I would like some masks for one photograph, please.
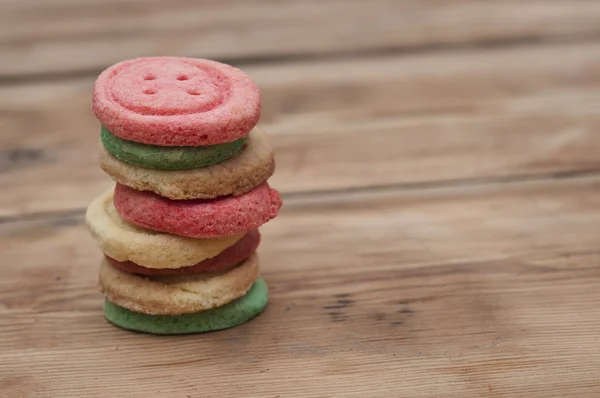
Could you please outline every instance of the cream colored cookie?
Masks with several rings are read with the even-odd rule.
[[[194,265],[217,255],[240,240],[244,234],[207,239],[198,239],[182,237],[141,228],[127,222],[120,217],[113,205],[113,188],[102,194],[91,202],[86,213],[86,223],[92,235],[99,243],[101,250],[108,256],[118,261],[131,261],[139,265],[149,268],[180,268]]]
[[[126,163],[115,158],[105,149],[101,146],[99,159],[101,168],[117,182],[139,191],[151,191],[161,196],[176,200],[197,199],[208,199],[220,196],[232,195],[237,196],[249,191],[264,182],[274,173],[275,165],[272,148],[269,143],[266,135],[261,131],[255,128],[249,135],[244,148],[235,155],[220,163],[208,167],[185,170],[170,170],[148,169]]]
[[[102,260],[100,271],[100,284],[109,301],[132,311],[148,314],[163,315],[174,315],[197,312],[219,307],[245,295],[259,276],[259,263],[257,254],[253,254],[239,266],[225,271],[210,273],[204,273],[189,275],[161,276],[148,277],[124,272],[112,266],[106,259]]]

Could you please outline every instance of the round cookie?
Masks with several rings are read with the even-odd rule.
[[[104,311],[106,319],[113,324],[124,329],[154,334],[172,335],[207,332],[231,328],[242,324],[262,313],[268,303],[268,288],[263,279],[259,278],[253,285],[247,294],[221,307],[195,313],[178,315],[150,315],[132,311],[105,300]]]
[[[265,134],[258,129],[254,129],[249,135],[244,148],[236,154],[222,162],[208,167],[189,170],[168,170],[148,169],[126,163],[117,159],[101,146],[99,159],[101,168],[115,181],[139,191],[151,191],[161,196],[176,200],[199,199],[208,199],[229,195],[238,196],[252,189],[267,180],[273,173],[275,169],[275,163],[272,149]]]
[[[260,232],[256,229],[250,231],[240,240],[214,257],[203,261],[195,265],[191,266],[173,269],[169,268],[161,269],[143,267],[132,262],[120,262],[109,257],[107,259],[113,266],[125,272],[143,275],[180,275],[223,270],[231,267],[245,260],[258,248],[260,241]]]
[[[176,315],[197,312],[222,306],[246,294],[252,285],[259,277],[259,263],[257,254],[253,254],[237,267],[224,271],[186,275],[160,276],[141,276],[124,272],[112,266],[106,259],[102,260],[100,271],[100,284],[109,301],[132,311],[158,315]]]
[[[93,91],[92,110],[103,126],[120,138],[141,143],[163,146],[205,146],[234,141],[243,137],[258,123],[261,110],[261,94],[255,82],[244,72],[234,67],[211,60],[179,57],[145,57],[120,62],[104,70],[96,80]]]
[[[147,191],[138,191],[118,183],[115,189],[113,203],[119,214],[128,222],[150,229],[193,238],[212,238],[230,235],[234,235],[259,227],[276,216],[282,204],[279,193],[266,182],[242,195],[236,197],[231,196],[210,200],[198,200],[176,201],[162,197]]]
[[[144,168],[172,170],[181,170],[192,169],[210,166],[221,162],[232,156],[240,150],[246,140],[246,137],[231,142],[209,146],[189,147],[169,147],[144,144],[122,139],[114,135],[102,126],[101,129],[101,140],[104,147],[111,155],[122,161]]]
[[[120,217],[114,207],[113,200],[114,188],[106,191],[91,202],[86,211],[86,223],[92,235],[98,243],[103,253],[118,261],[130,261],[148,268],[177,268],[195,265],[207,259],[213,258],[240,240],[244,236],[243,232],[237,235],[210,239],[193,239],[154,231],[141,228],[127,222]]]

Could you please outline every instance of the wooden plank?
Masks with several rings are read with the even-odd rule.
[[[597,132],[600,128],[598,110],[600,79],[600,44],[582,44],[398,57],[394,56],[352,61],[292,63],[248,68],[248,72],[259,82],[264,94],[264,112],[261,121],[276,148],[277,170],[271,182],[285,193],[370,187],[375,186],[583,171],[598,169],[600,145]],[[95,155],[98,143],[98,124],[90,110],[91,79],[77,80],[0,88],[0,186],[9,188],[11,195],[0,195],[0,217],[83,207],[111,183],[97,166]]]
[[[368,2],[361,0],[306,0],[302,1],[242,0],[212,1],[173,0],[167,2],[156,0],[86,0],[46,0],[4,1],[0,2],[0,77],[5,78],[35,74],[58,73],[86,70],[98,70],[123,59],[151,55],[187,55],[230,60],[240,59],[257,60],[266,58],[406,49],[456,44],[596,36],[600,32],[600,3],[587,0],[505,0],[501,1],[465,0],[375,0]]]
[[[310,201],[289,200],[278,218],[264,227],[261,254],[264,275],[271,288],[269,308],[260,317],[242,327],[209,335],[168,338],[127,333],[105,323],[101,311],[102,296],[97,289],[97,265],[100,254],[82,224],[81,215],[0,224],[2,266],[0,270],[0,387],[7,396],[103,397],[198,396],[207,390],[214,396],[272,397],[495,396],[534,397],[599,396],[600,344],[596,334],[600,325],[600,254],[598,250],[600,214],[600,177],[526,183],[424,190],[394,190],[377,194],[335,195]]]

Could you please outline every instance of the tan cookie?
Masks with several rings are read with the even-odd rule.
[[[99,243],[101,250],[108,256],[118,261],[130,261],[148,268],[179,268],[193,265],[216,256],[241,239],[245,233],[217,238],[205,239],[199,239],[189,238],[148,230],[134,225],[127,222],[120,217],[113,205],[113,189],[107,191],[92,201],[86,212],[86,223],[92,235]]]
[[[170,170],[148,169],[123,162],[114,157],[101,146],[99,159],[101,168],[117,182],[139,191],[151,191],[161,196],[176,200],[197,199],[207,199],[230,195],[238,196],[251,190],[267,180],[273,173],[275,169],[275,163],[272,149],[265,134],[258,129],[254,129],[249,135],[244,148],[235,155],[220,163],[208,167],[185,170]]]
[[[257,254],[253,254],[245,261],[235,268],[225,271],[190,275],[156,276],[150,277],[127,273],[112,266],[106,259],[102,260],[100,271],[100,284],[109,301],[132,311],[157,315],[175,315],[198,312],[222,306],[236,299],[245,295],[259,276],[259,263]]]

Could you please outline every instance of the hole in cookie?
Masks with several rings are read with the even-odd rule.
[[[143,92],[143,93],[148,95],[152,95],[156,94],[156,90],[152,89],[145,89]]]
[[[200,92],[196,90],[191,90],[187,92],[189,93],[187,94],[194,95],[200,95]]]
[[[146,75],[144,78],[144,80],[155,80],[155,76],[151,75]]]
[[[177,80],[182,81],[188,80],[188,77],[184,75],[181,75],[177,77]]]

